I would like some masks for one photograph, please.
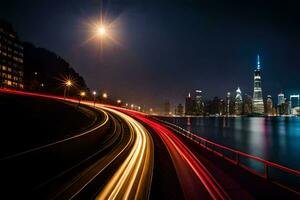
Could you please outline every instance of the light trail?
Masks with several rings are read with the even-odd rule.
[[[92,107],[96,107],[107,111],[113,113],[117,115],[125,121],[134,134],[134,142],[133,146],[129,149],[129,153],[122,164],[119,167],[104,187],[102,191],[97,195],[97,199],[147,199],[149,198],[152,179],[154,160],[154,147],[152,139],[148,131],[138,122],[129,116],[120,112],[116,110],[105,107],[101,104],[97,104],[94,106],[94,103],[89,101],[81,101],[81,103]],[[65,99],[60,96],[49,95],[6,89],[0,89],[0,92],[19,95],[28,96],[39,97],[72,102],[78,102],[78,99],[67,98]],[[84,187],[96,177],[94,176],[88,181]],[[81,188],[78,192],[79,192],[83,189]],[[128,145],[125,146],[128,148]]]
[[[150,135],[146,129],[138,122],[132,118],[118,111],[108,108],[103,108],[110,112],[114,113],[124,119],[133,130],[135,134],[135,141],[133,146],[129,154],[125,160],[117,170],[112,177],[105,186],[102,191],[98,194],[96,199],[102,200],[103,199],[148,199],[151,186],[153,168],[154,152],[154,147],[152,139]]]
[[[202,192],[202,197],[207,196],[213,199],[231,199],[228,195],[220,185],[213,177],[210,173],[205,167],[188,148],[174,133],[159,123],[155,121],[150,119],[139,113],[128,111],[122,110],[126,113],[145,123],[151,127],[158,134],[165,144],[170,154],[183,189],[186,199],[195,198],[195,193],[191,194],[191,187],[198,187],[190,184],[193,178],[194,178],[192,174],[197,175],[196,176],[206,190],[208,195]],[[198,193],[200,199],[201,197],[201,193]],[[188,171],[193,173],[187,173]]]

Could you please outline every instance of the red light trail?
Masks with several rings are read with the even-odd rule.
[[[140,113],[128,111],[122,109],[123,112],[134,117],[139,120],[148,125],[158,134],[165,144],[172,158],[174,164],[186,198],[188,199],[201,198],[224,199],[231,199],[228,195],[220,185],[213,177],[210,173],[205,167],[196,157],[189,149],[175,134],[175,133],[165,127],[159,123],[146,117]],[[195,175],[199,179],[195,181]],[[196,185],[193,183],[199,183]]]

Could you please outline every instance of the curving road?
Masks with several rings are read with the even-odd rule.
[[[177,175],[183,191],[185,199],[230,199],[229,195],[225,191],[222,187],[215,179],[203,164],[185,144],[181,142],[175,134],[171,131],[157,122],[144,116],[143,114],[136,112],[125,110],[121,110],[125,113],[146,124],[156,132],[164,143],[168,150],[171,157],[176,170]]]
[[[119,198],[128,199],[148,199],[150,192],[152,176],[154,159],[153,146],[153,142],[151,137],[147,130],[138,122],[132,118],[118,111],[113,110],[108,108],[104,108],[119,116],[126,121],[132,133],[135,133],[135,140],[132,148],[130,152],[124,161],[111,178],[100,193],[98,194],[96,199],[121,199]]]
[[[9,195],[12,199],[20,197],[24,198],[45,199],[89,199],[93,198],[102,199],[114,199],[118,198],[137,199],[148,199],[149,197],[152,179],[154,156],[153,141],[148,131],[138,122],[132,118],[118,111],[98,105],[94,108],[92,104],[87,102],[83,102],[89,109],[95,110],[103,115],[103,120],[98,122],[90,129],[71,137],[11,155],[0,160],[1,168],[1,173],[7,175],[7,179],[2,179],[6,186],[3,191]],[[63,100],[59,97],[24,92],[12,91],[13,94],[31,96],[41,98],[50,98],[54,100]],[[75,103],[77,101],[72,99],[67,99],[67,101]],[[6,181],[11,181],[8,185]]]

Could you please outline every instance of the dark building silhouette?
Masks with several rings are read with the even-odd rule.
[[[265,111],[266,115],[270,116],[274,115],[273,104],[272,96],[271,95],[267,95],[266,103],[265,107],[266,113]]]
[[[18,37],[17,33],[13,29],[12,25],[0,19],[0,87],[9,87],[19,89],[24,89],[23,76],[24,72],[23,71],[24,66],[23,65],[24,61],[23,46]]]
[[[43,91],[49,93],[62,95],[64,92],[64,84],[65,80],[69,78],[73,80],[73,84],[68,91],[68,95],[74,96],[78,95],[80,90],[88,90],[88,89],[84,80],[70,65],[68,62],[54,53],[47,50],[43,48],[39,48],[29,43],[24,42],[24,79],[25,85],[27,90],[34,91]]]
[[[185,107],[185,115],[193,115],[193,100],[190,93],[189,93],[187,97],[186,96]]]
[[[223,100],[218,98],[219,97],[214,97],[213,100],[207,101],[206,100],[204,111],[205,109],[205,115],[216,115],[218,116],[223,114]]]
[[[204,103],[202,97],[202,91],[200,90],[196,90],[195,92],[196,94],[195,99],[193,101],[193,114],[196,115],[203,115],[204,111]]]
[[[246,94],[244,95],[243,108],[243,113],[244,115],[248,115],[252,114],[252,105],[253,107],[252,101],[252,97],[250,95]]]
[[[175,114],[181,116],[185,115],[184,114],[184,109],[182,104],[178,104],[178,105],[175,110]]]
[[[170,101],[169,100],[165,100],[163,107],[163,114],[166,115],[170,115],[171,114]]]

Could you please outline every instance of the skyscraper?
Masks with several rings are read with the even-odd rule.
[[[257,59],[257,67],[254,72],[254,84],[253,101],[253,114],[263,115],[264,113],[264,105],[262,93],[261,78],[260,62],[260,58],[258,54]]]
[[[242,113],[243,102],[242,101],[242,96],[240,88],[238,87],[236,91],[235,104],[235,114],[237,115],[241,115]]]
[[[226,107],[225,112],[226,110],[226,115],[230,115],[230,105],[231,101],[230,103],[231,95],[231,93],[229,92],[227,92],[226,99]]]
[[[204,108],[202,97],[202,92],[203,91],[199,90],[194,91],[196,92],[195,102],[193,103],[195,103],[194,108],[195,113],[193,114],[198,115],[203,115],[203,108],[204,110],[203,106]]]
[[[185,105],[185,115],[192,115],[193,111],[193,101],[191,97],[191,96],[190,92],[186,98]]]

